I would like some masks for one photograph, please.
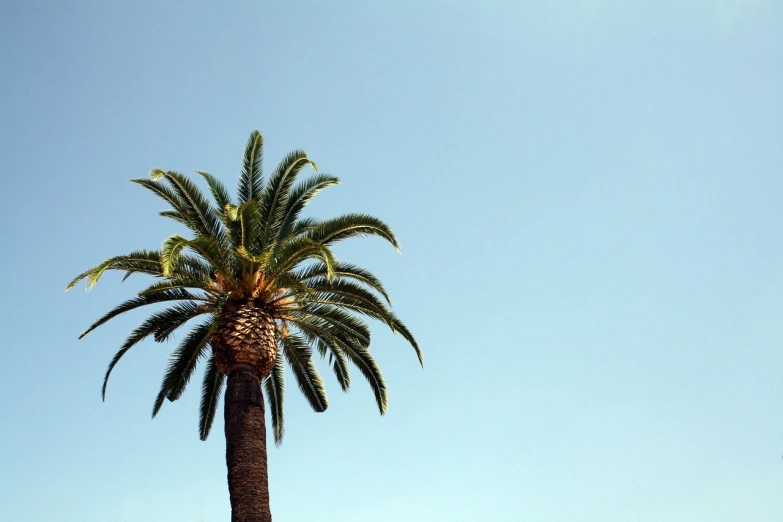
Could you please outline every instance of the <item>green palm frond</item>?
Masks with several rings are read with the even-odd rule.
[[[215,272],[220,273],[226,280],[233,280],[235,278],[234,259],[230,252],[225,251],[217,241],[210,237],[198,237],[188,241],[185,246],[200,256],[205,261],[210,264]],[[163,253],[161,253],[161,260],[163,263]]]
[[[331,281],[320,277],[309,280],[309,287],[319,292],[314,296],[308,296],[308,301],[312,303],[318,303],[330,305],[340,308],[346,308],[363,314],[369,317],[385,322],[391,329],[393,333],[400,333],[413,347],[420,363],[423,367],[423,354],[417,342],[405,324],[373,294],[362,287],[349,281],[337,279]]]
[[[168,289],[149,295],[144,295],[125,301],[107,313],[96,321],[79,335],[79,340],[95,329],[117,316],[128,311],[150,304],[178,300],[194,300],[198,298],[189,292],[180,288]]]
[[[262,171],[263,151],[263,137],[258,131],[254,131],[251,135],[246,145],[244,155],[243,165],[239,180],[238,189],[238,202],[241,204],[260,197],[263,187]]]
[[[213,283],[211,279],[202,277],[186,275],[175,276],[156,282],[139,292],[139,296],[149,296],[174,289],[184,289],[201,290],[214,295]],[[191,294],[190,299],[205,301],[209,301],[209,297],[203,295]]]
[[[348,214],[320,222],[306,233],[307,237],[320,244],[327,245],[352,237],[371,236],[378,236],[388,241],[399,251],[399,245],[393,232],[389,226],[378,218],[364,214]]]
[[[154,332],[153,337],[156,342],[163,342],[169,339],[173,333],[191,319],[199,315],[207,313],[208,310],[199,306],[194,302],[183,302],[165,310],[156,313],[151,317],[164,316],[165,323],[161,323],[160,327]]]
[[[111,270],[118,270],[132,273],[139,272],[154,275],[162,275],[162,267],[160,261],[160,255],[159,251],[153,251],[141,250],[132,252],[128,255],[118,256],[108,259],[100,264],[80,274],[67,285],[66,291],[71,289],[82,280],[87,279],[87,290],[91,289],[105,272]]]
[[[346,344],[344,347],[344,352],[348,359],[356,366],[368,382],[374,394],[381,415],[385,414],[388,403],[388,399],[385,381],[376,362],[367,348],[357,344]]]
[[[284,433],[284,412],[285,368],[282,354],[278,353],[273,369],[269,376],[264,380],[264,388],[266,392],[266,397],[269,405],[275,443],[279,445],[282,441]]]
[[[288,238],[300,236],[308,232],[317,226],[320,222],[320,220],[314,218],[308,217],[297,219],[291,227],[290,233],[284,237]]]
[[[347,359],[343,351],[338,347],[333,344],[329,344],[319,339],[311,342],[315,342],[319,352],[323,358],[328,353],[329,357],[335,376],[343,391],[347,392],[350,386],[350,372],[347,363]]]
[[[339,179],[333,176],[324,174],[317,174],[301,182],[291,190],[288,198],[286,207],[281,226],[280,237],[287,237],[292,234],[294,225],[296,224],[301,212],[308,203],[319,193],[326,188],[339,184]]]
[[[158,395],[154,403],[152,414],[153,419],[157,414],[166,398],[172,401],[178,400],[187,385],[198,362],[202,357],[209,353],[208,341],[216,326],[215,320],[209,320],[193,328],[183,340],[177,349],[173,352]]]
[[[326,266],[328,274],[333,274],[333,268],[336,263],[336,259],[329,248],[306,237],[293,237],[281,245],[273,261],[272,259],[267,268],[268,279],[275,279],[300,264],[310,260],[319,260]]]
[[[211,356],[208,361],[202,384],[202,391],[200,407],[199,426],[200,439],[204,441],[207,439],[212,426],[217,409],[217,406],[224,387],[225,377],[217,368],[213,358]]]
[[[177,210],[169,209],[158,212],[159,216],[169,218],[182,224],[189,228],[190,228],[191,222]]]
[[[368,346],[370,342],[370,331],[366,323],[351,314],[333,306],[318,304],[308,304],[308,306],[299,309],[284,318],[291,321],[295,325],[300,328],[304,326],[311,328],[326,329],[334,334],[339,333],[346,336],[358,339]]]
[[[360,305],[372,311],[376,314],[375,318],[383,318],[384,321],[388,312],[385,305],[380,298],[362,286],[351,281],[337,277],[330,279],[323,277],[308,279],[308,286],[318,292],[316,295],[309,298],[309,302],[318,302],[318,298],[322,298],[338,301],[343,298],[347,304],[351,304]]]
[[[280,340],[285,356],[301,390],[315,412],[324,412],[328,406],[328,402],[323,382],[319,373],[313,362],[311,349],[301,337],[291,334]]]
[[[204,178],[208,185],[216,203],[216,207],[215,212],[218,217],[222,217],[223,212],[227,205],[233,205],[231,196],[223,183],[216,177],[209,173],[197,170],[196,172]]]
[[[363,283],[377,292],[391,305],[391,300],[383,284],[377,277],[367,270],[359,266],[343,262],[336,262],[333,268],[333,275],[337,278],[349,278]],[[328,275],[328,269],[324,264],[319,263],[307,267],[296,272],[294,278],[302,281],[306,281]]]
[[[162,175],[171,185],[182,203],[182,208],[189,221],[193,223],[198,233],[203,236],[209,236],[220,242],[224,241],[225,234],[221,222],[215,213],[214,208],[192,181],[179,172],[167,171]]]
[[[179,256],[184,249],[189,246],[191,240],[179,235],[172,235],[162,244],[160,259],[164,276],[171,276],[174,268],[177,265]]]
[[[279,234],[287,209],[289,194],[297,176],[303,167],[310,165],[317,170],[315,163],[308,159],[305,152],[296,150],[288,154],[271,175],[261,199],[261,213],[263,217],[264,227],[262,234],[259,238],[259,248],[266,247],[271,250],[280,239]]]
[[[257,247],[257,238],[261,235],[262,220],[258,200],[251,200],[236,208],[236,216],[235,220],[239,223],[240,227],[239,244],[235,247],[244,249],[252,255],[256,255],[262,252]]]
[[[134,329],[110,362],[105,375],[102,388],[102,397],[105,401],[106,390],[109,378],[114,368],[121,358],[137,343],[152,335],[159,341],[164,339],[185,322],[201,313],[193,303],[184,303],[155,313],[145,320],[141,325]]]

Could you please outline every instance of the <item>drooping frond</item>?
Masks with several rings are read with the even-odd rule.
[[[328,402],[323,382],[313,362],[311,349],[301,337],[292,334],[281,339],[284,354],[303,394],[315,412],[324,412],[328,406]]]
[[[264,381],[264,385],[267,401],[269,405],[275,443],[278,445],[282,443],[284,432],[284,401],[285,379],[285,368],[282,353],[278,353],[274,366],[270,374]]]
[[[218,404],[224,386],[225,376],[218,370],[213,357],[209,357],[207,367],[203,378],[199,422],[199,434],[202,441],[206,440],[212,427]]]
[[[389,296],[381,281],[377,277],[367,270],[359,266],[343,262],[336,262],[333,268],[333,274],[335,278],[349,278],[360,282],[368,286],[380,294],[386,301],[391,306],[391,301]],[[295,277],[301,281],[308,281],[312,279],[321,277],[328,276],[328,271],[326,266],[321,263],[317,263],[307,267],[296,272]]]
[[[417,342],[410,331],[398,317],[390,310],[373,294],[357,284],[337,278],[330,281],[323,277],[308,280],[308,287],[318,292],[314,295],[307,296],[309,302],[331,305],[338,308],[346,308],[384,322],[390,327],[393,333],[400,333],[413,347],[420,363],[423,367],[423,354]]]
[[[308,305],[288,314],[282,317],[290,321],[298,327],[306,326],[312,328],[325,328],[334,334],[338,332],[348,337],[357,338],[366,345],[370,345],[370,331],[366,324],[358,318],[336,307],[318,304],[308,304]]]
[[[150,295],[144,295],[125,301],[107,313],[96,321],[80,334],[79,339],[81,339],[93,330],[117,316],[125,312],[144,306],[155,303],[178,300],[184,300],[197,299],[194,295],[189,292],[179,288],[174,289],[169,289]]]
[[[331,328],[327,325],[320,325],[308,322],[299,322],[296,326],[309,341],[319,343],[320,349],[329,349],[337,358],[340,354],[357,366],[372,388],[380,413],[385,414],[388,399],[385,382],[378,366],[368,349],[366,344],[359,339],[351,336],[338,329]],[[347,390],[348,382],[343,388]]]
[[[308,279],[308,287],[317,291],[316,295],[307,296],[309,302],[327,302],[338,306],[342,305],[385,321],[389,312],[384,303],[374,294],[360,285],[349,280],[337,277],[329,279],[325,276]]]
[[[375,397],[381,415],[385,414],[388,403],[388,399],[385,381],[376,362],[367,348],[357,344],[349,344],[344,347],[344,352],[347,357],[353,364],[357,366],[370,385]]]
[[[141,250],[132,252],[128,255],[118,256],[108,259],[100,264],[80,274],[67,285],[66,291],[70,290],[83,279],[87,279],[87,290],[91,289],[105,272],[109,270],[117,270],[132,273],[139,272],[154,275],[162,275],[162,270],[159,251],[153,251]]]
[[[174,289],[195,289],[204,291],[214,295],[215,293],[213,282],[210,278],[188,275],[177,275],[154,283],[139,292],[139,296],[149,296]],[[209,298],[203,295],[191,294],[191,299],[198,300],[209,300]]]
[[[210,353],[208,345],[208,341],[215,328],[215,321],[211,319],[193,328],[183,340],[177,349],[173,352],[158,395],[153,405],[152,418],[156,416],[166,398],[172,401],[177,400],[185,389],[199,360],[205,355]]]
[[[262,171],[263,149],[263,136],[256,130],[251,133],[245,148],[242,171],[240,175],[238,187],[238,205],[260,197],[263,186]]]
[[[208,313],[208,310],[199,306],[193,302],[184,302],[157,313],[158,314],[165,314],[166,323],[161,325],[154,333],[153,337],[156,342],[164,342],[179,328],[191,319],[202,314]]]
[[[330,219],[321,221],[305,234],[310,239],[324,245],[328,245],[351,237],[372,236],[378,236],[388,241],[399,251],[399,245],[393,232],[389,226],[378,218],[364,214],[348,214]]]
[[[105,375],[102,388],[102,397],[105,401],[106,389],[112,370],[129,349],[152,334],[158,340],[163,340],[185,322],[201,313],[193,303],[183,303],[167,309],[154,313],[139,326],[134,329],[110,362]]]
[[[421,367],[424,367],[424,361],[423,352],[412,334],[404,324],[393,312],[389,311],[388,314],[391,320],[394,331],[400,333],[411,345],[414,349]]]
[[[335,376],[343,391],[347,392],[350,386],[350,372],[347,363],[347,359],[343,351],[334,343],[327,343],[320,339],[314,341],[322,357],[326,357],[327,352],[329,355],[329,360],[332,366]]]

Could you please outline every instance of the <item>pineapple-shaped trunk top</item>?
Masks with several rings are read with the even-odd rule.
[[[241,303],[228,303],[224,309],[215,332],[211,340],[216,366],[223,374],[227,375],[231,367],[238,364],[246,364],[255,368],[259,373],[261,377],[268,375],[274,367],[277,349],[277,343],[275,334],[276,326],[275,322],[271,315],[263,309],[256,306],[253,301]]]

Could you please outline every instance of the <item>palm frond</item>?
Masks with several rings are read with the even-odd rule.
[[[357,305],[367,309],[373,313],[372,317],[386,321],[389,311],[384,303],[374,294],[362,286],[351,281],[337,277],[330,279],[324,277],[310,278],[307,283],[310,288],[318,291],[314,296],[311,294],[307,301],[316,302],[321,298],[327,299],[338,306],[343,302],[347,305]],[[363,313],[368,313],[363,310],[359,310]]]
[[[164,210],[160,215],[171,218],[183,224],[189,229],[197,234],[201,234],[203,230],[190,210],[187,202],[173,189],[164,182],[165,172],[161,169],[154,168],[150,172],[150,178],[139,178],[128,180],[131,182],[139,185],[153,192],[171,205],[173,210]]]
[[[195,227],[199,235],[210,236],[219,242],[224,241],[225,235],[221,222],[218,218],[213,207],[193,182],[182,174],[174,171],[168,171],[162,174],[173,187],[182,202],[182,210]]]
[[[105,272],[109,270],[116,270],[129,272],[133,273],[138,272],[146,273],[152,275],[162,275],[162,267],[160,261],[160,255],[159,251],[138,250],[126,255],[117,256],[110,258],[96,266],[76,276],[66,287],[66,291],[70,290],[83,279],[87,279],[87,290],[91,289]]]
[[[389,226],[378,218],[364,214],[348,214],[322,221],[305,233],[307,237],[320,244],[327,245],[352,237],[371,236],[378,236],[388,241],[399,251],[399,245],[393,232]]]
[[[309,260],[319,260],[326,266],[328,271],[332,270],[337,261],[329,248],[310,239],[305,237],[294,237],[282,244],[276,254],[274,261],[270,262],[266,268],[268,279],[273,280],[288,271],[293,269],[299,264]]]
[[[189,246],[190,240],[182,236],[174,234],[165,240],[162,246],[160,260],[164,276],[171,276],[174,268],[178,262],[179,256],[184,249]]]
[[[160,340],[166,337],[189,319],[202,313],[191,303],[184,303],[154,313],[135,329],[131,333],[111,361],[105,374],[102,389],[102,399],[105,400],[106,390],[109,378],[114,368],[121,358],[135,345],[150,335],[154,335],[157,341],[161,333],[165,334]]]
[[[165,314],[166,323],[161,325],[153,334],[153,339],[157,342],[164,342],[179,328],[191,319],[199,315],[209,313],[209,309],[200,307],[193,302],[188,301],[176,305],[160,312],[157,314]]]
[[[225,185],[217,178],[211,174],[197,170],[195,172],[202,176],[206,181],[216,203],[216,207],[215,212],[219,217],[223,215],[224,210],[227,205],[232,205],[232,199]]]
[[[199,237],[189,241],[187,246],[203,258],[214,268],[215,272],[219,273],[227,280],[232,282],[235,277],[235,266],[236,262],[231,252],[224,249],[223,246],[211,237]]]
[[[263,146],[263,136],[256,130],[251,133],[245,148],[242,171],[240,175],[238,187],[238,203],[241,204],[261,196],[263,183],[262,174]]]
[[[259,248],[272,250],[279,237],[278,235],[287,209],[289,194],[297,176],[303,167],[309,164],[317,171],[316,165],[309,159],[304,151],[297,150],[289,153],[280,163],[270,177],[261,200],[261,213],[264,226],[262,235],[259,239]]]
[[[151,295],[144,295],[125,301],[107,313],[92,324],[79,335],[79,340],[95,329],[117,316],[128,311],[144,306],[155,303],[178,300],[187,300],[196,299],[196,296],[180,288],[174,289],[167,289]]]
[[[214,294],[213,283],[211,279],[202,277],[187,275],[175,276],[154,283],[139,292],[139,296],[148,296],[174,289],[195,289]],[[189,299],[204,301],[208,300],[205,295],[190,294]]]
[[[330,356],[330,360],[335,376],[343,391],[348,392],[350,385],[350,372],[347,363],[347,359],[342,349],[333,344],[328,344],[320,339],[316,341],[319,352],[323,356],[328,352]]]
[[[388,399],[385,381],[377,364],[368,349],[358,344],[346,344],[343,348],[346,356],[353,364],[357,366],[362,374],[368,382],[374,394],[381,415],[385,414],[388,403]]]
[[[191,222],[177,210],[169,209],[158,212],[161,217],[166,217],[178,222],[184,225],[189,228],[191,226]]]
[[[323,382],[313,362],[311,349],[301,337],[291,334],[280,340],[285,356],[293,372],[301,391],[315,412],[324,412],[328,406],[328,402]]]
[[[284,319],[290,321],[298,327],[305,325],[310,327],[325,328],[333,332],[339,332],[346,336],[356,338],[360,340],[366,345],[370,345],[370,331],[366,324],[358,318],[345,311],[333,306],[318,304],[311,304],[291,312],[283,316]]]
[[[216,323],[211,319],[192,329],[173,353],[161,384],[161,388],[153,406],[152,417],[156,416],[166,398],[172,401],[177,400],[185,389],[200,358],[209,353],[208,348],[208,340],[213,331]]]
[[[309,202],[319,193],[326,188],[339,184],[339,179],[333,176],[324,174],[318,174],[305,180],[293,187],[289,195],[285,211],[281,225],[280,238],[288,237],[293,232],[293,228],[299,218],[300,213]]]
[[[333,273],[335,278],[349,278],[363,283],[377,292],[391,305],[391,300],[382,282],[373,274],[367,270],[359,266],[344,262],[336,262],[333,267]],[[295,275],[296,279],[306,282],[312,279],[325,276],[328,276],[328,268],[323,263],[317,263],[300,270]]]
[[[206,440],[211,429],[217,409],[218,403],[224,386],[225,376],[218,370],[213,357],[209,357],[206,370],[203,378],[199,420],[199,434],[202,441]]]
[[[422,352],[417,342],[410,331],[400,319],[390,310],[373,294],[362,287],[349,281],[337,279],[330,281],[322,277],[309,280],[310,288],[317,290],[317,294],[307,296],[308,302],[325,304],[334,306],[338,308],[347,308],[384,322],[390,327],[393,333],[399,333],[411,344],[422,367],[424,365]]]
[[[317,226],[321,222],[318,219],[310,217],[299,218],[296,222],[294,222],[289,233],[288,233],[281,237],[294,237],[299,236],[309,231]]]
[[[281,445],[284,434],[284,401],[285,379],[285,368],[282,353],[278,353],[274,366],[270,374],[264,381],[264,387],[266,392],[266,396],[269,406],[275,443]]]
[[[261,252],[257,247],[257,239],[261,233],[262,222],[259,205],[256,200],[251,200],[237,208],[237,220],[240,225],[240,243],[235,247],[242,247],[252,255],[256,255]]]
[[[419,346],[413,335],[405,325],[393,312],[389,311],[390,318],[392,322],[393,330],[400,333],[404,339],[408,341],[414,349],[421,367],[424,367],[424,363],[423,352]]]

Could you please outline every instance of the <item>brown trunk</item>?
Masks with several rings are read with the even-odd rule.
[[[247,365],[236,365],[229,373],[224,405],[226,446],[226,459],[228,471],[228,482],[232,512],[231,522],[271,522],[272,518],[269,503],[264,399],[262,393],[260,376],[255,369]]]

